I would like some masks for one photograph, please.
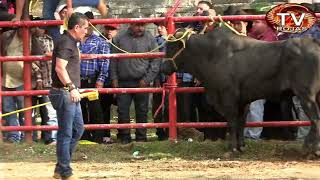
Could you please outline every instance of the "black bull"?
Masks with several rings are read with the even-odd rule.
[[[320,125],[319,100],[318,96],[320,88],[320,41],[309,38],[272,42],[266,42],[255,40],[251,38],[237,35],[223,28],[220,28],[204,35],[196,35],[186,36],[181,39],[185,42],[184,50],[182,41],[168,42],[167,47],[166,58],[170,58],[174,57],[174,62],[170,60],[164,62],[161,67],[161,71],[167,74],[171,74],[178,69],[187,72],[191,73],[202,82],[209,97],[209,103],[223,116],[228,120],[228,124],[230,136],[229,147],[231,152],[242,151],[244,146],[244,138],[243,131],[245,123],[245,106],[249,103],[255,100],[264,98],[271,99],[279,98],[284,91],[291,91],[300,98],[303,107],[311,122],[311,128],[310,132],[306,138],[304,144],[309,153],[320,155]],[[176,32],[174,36],[178,39],[184,32]]]

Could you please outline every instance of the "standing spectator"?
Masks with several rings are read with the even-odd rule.
[[[117,34],[120,27],[119,24],[107,24],[105,25],[104,26],[104,33],[103,33],[106,38],[110,41],[112,41],[112,40]]]
[[[247,30],[248,22],[244,21],[227,21],[231,27],[233,27],[236,31],[244,36],[247,36]],[[229,6],[224,12],[224,14],[225,16],[230,15],[249,15],[245,12],[244,8],[247,8],[245,7],[241,7]]]
[[[157,26],[158,34],[155,38],[158,45],[159,46],[163,46],[159,48],[160,53],[161,52],[165,52],[165,46],[164,44],[166,40],[167,35],[167,31],[166,28],[163,23],[158,23]],[[165,99],[165,103],[162,108],[158,113],[156,117],[154,117],[154,122],[157,123],[168,122],[169,117],[168,116],[168,98],[166,95]],[[162,102],[162,98],[163,94],[155,93],[153,94],[152,103],[152,108],[153,116],[161,104]],[[159,72],[159,73],[156,77],[153,83],[154,87],[162,87],[165,82],[167,79],[166,75],[163,75],[165,74]],[[168,137],[168,129],[162,128],[157,128],[156,131],[156,135],[158,136],[158,140],[166,140]]]
[[[277,37],[275,32],[272,28],[268,26],[267,22],[264,20],[255,20],[254,22],[253,20],[252,28],[248,34],[248,36],[249,36],[255,39],[265,41],[276,41]],[[249,105],[249,111],[246,118],[248,123],[249,122],[262,122],[264,118],[264,109],[266,100],[264,99],[260,99],[262,100],[257,100],[253,102]],[[254,139],[259,139],[263,129],[262,127],[256,127],[254,128],[245,128],[244,132],[245,136],[246,137]]]
[[[177,115],[178,121],[183,122],[193,122],[197,121],[197,115],[196,111],[197,105],[195,105],[195,100],[194,96],[196,96],[192,93],[180,93],[178,94],[177,95]],[[178,71],[176,74],[177,79],[177,83],[179,87],[193,87],[194,85],[199,86],[199,84],[198,83],[194,83],[195,79],[191,73]],[[209,15],[209,10],[212,9],[212,5],[210,2],[206,1],[199,1],[194,16],[205,16]],[[195,22],[189,25],[190,26],[198,33],[203,32],[204,30],[205,24],[201,22]]]
[[[293,106],[292,99],[292,94],[289,92],[284,92],[281,97],[280,102],[274,101],[270,99],[264,100],[258,100],[253,102],[250,106],[250,110],[248,115],[247,120],[263,121],[278,120],[291,120],[293,119],[292,115],[291,110]],[[291,139],[295,139],[295,128],[286,127],[280,128],[265,127],[265,128],[258,127],[256,128],[248,128],[251,130],[247,131],[253,139],[257,139],[261,138],[272,139],[281,139],[286,140]],[[278,39],[276,32],[263,20],[257,20],[253,22],[251,31],[248,35],[254,38],[263,41],[277,41]],[[261,120],[261,114],[263,118]],[[254,129],[256,130],[254,134]]]
[[[177,95],[177,104],[178,120],[184,122],[189,121],[193,122],[197,121],[197,116],[196,109],[201,106],[199,106],[199,99],[198,94],[188,93],[181,93]],[[200,81],[198,84],[198,80],[195,84],[194,81],[196,81],[192,75],[186,72],[178,72],[176,73],[177,77],[177,82],[179,87],[187,87],[200,86]],[[199,1],[194,16],[208,16],[209,14],[209,10],[213,7],[211,3],[207,1]],[[201,22],[194,22],[191,26],[197,33],[201,33],[205,31],[205,24]]]
[[[214,30],[215,26],[215,22],[213,21],[208,21],[210,22],[206,22],[204,26],[204,29],[200,33],[201,35],[204,30],[204,33],[209,32]],[[208,16],[212,16],[210,17],[216,16],[216,11],[213,9],[209,9],[208,12]]]
[[[160,60],[156,59],[135,58],[137,59],[125,59],[119,60],[115,59],[111,60],[110,69],[112,83],[112,87],[117,88],[143,88],[148,87],[159,71]],[[113,40],[115,45],[131,53],[137,53],[148,52],[156,48],[156,43],[154,37],[149,32],[145,31],[145,23],[134,23],[129,25],[129,28],[116,36]],[[117,95],[118,113],[119,123],[130,123],[130,106],[133,99],[135,104],[136,118],[137,123],[147,123],[147,118],[149,95],[148,93],[138,93],[136,94],[121,94]],[[130,129],[118,129],[118,138],[122,143],[126,144],[131,142],[131,138]],[[147,141],[146,130],[145,128],[138,128],[136,131],[136,141]],[[138,13],[133,13],[134,18],[138,18],[143,17]],[[119,51],[113,48],[112,53],[119,53]]]
[[[39,66],[41,73],[42,81],[37,82],[41,84],[36,87],[39,89],[50,89],[51,87],[52,82],[51,75],[52,65],[52,61],[51,60],[47,61],[40,61],[38,66]],[[54,108],[53,109],[52,104],[50,104],[40,107],[41,125],[47,125],[54,126],[58,125],[56,112]],[[43,48],[43,53],[49,55],[51,55],[53,50],[53,41],[51,37],[47,34],[46,30],[37,27],[34,29],[36,38],[40,41],[41,45]],[[57,132],[56,130],[52,131],[43,131],[41,138],[44,140],[45,144],[55,145],[56,144]],[[46,95],[41,95],[36,98],[39,102],[40,103],[44,103],[49,102],[49,97]],[[36,18],[33,20],[41,20],[41,18]]]
[[[196,109],[194,105],[193,97],[193,93],[178,93],[177,96],[177,120],[180,122],[195,122],[196,120]],[[178,71],[176,74],[177,79],[177,83],[178,87],[193,87],[194,85],[194,80],[193,76],[189,73]]]
[[[57,11],[56,9],[55,19],[59,20],[63,20],[64,21],[67,17],[67,6],[63,4],[63,5],[58,6]],[[60,34],[64,34],[63,33],[65,29],[64,25],[60,25],[60,31],[59,29]]]
[[[80,86],[80,53],[78,49],[77,43],[83,40],[87,32],[88,26],[88,20],[85,15],[78,13],[73,13],[68,21],[68,31],[66,31],[55,45],[52,58],[52,88],[49,96],[53,106],[57,112],[58,121],[57,148],[56,147],[57,163],[54,172],[54,178],[70,179],[74,177],[70,166],[72,155],[78,142],[82,135],[84,130],[82,114],[80,102],[81,98],[78,89]]]
[[[12,91],[23,90],[24,81],[23,74],[23,69],[24,61],[15,61],[13,62],[3,62],[2,65],[3,70],[2,75],[3,79],[2,84],[2,91]],[[22,29],[18,28],[17,30],[12,30],[4,32],[0,37],[0,56],[23,56],[22,35]],[[2,108],[3,113],[6,113],[21,109],[24,107],[24,96],[3,96],[3,104]],[[24,124],[24,114],[19,112],[19,117],[15,114],[10,115],[3,118],[6,126],[19,126]],[[8,142],[12,142],[14,143],[22,141],[22,134],[17,131],[13,131],[5,133],[5,137]],[[31,39],[31,55],[38,55],[42,54],[42,49],[38,40],[32,36]],[[41,80],[41,74],[38,67],[33,63],[32,66],[32,77],[36,77],[38,81]]]
[[[89,60],[82,60],[80,64],[81,68],[81,88],[103,88],[104,84],[107,80],[109,65],[109,59],[91,59]],[[89,27],[86,35],[83,41],[80,46],[81,53],[86,54],[110,54],[110,46],[105,40],[98,36],[93,33],[93,28]],[[104,124],[103,112],[100,99],[90,101],[87,99],[82,99],[81,102],[82,112],[85,125],[86,124]],[[89,131],[85,130],[83,139],[91,140],[98,143],[102,143],[104,135],[104,130],[93,130]],[[90,19],[94,19],[93,12],[86,12],[85,15]]]
[[[105,123],[110,124],[111,118],[111,106],[112,104],[116,104],[116,101],[115,94],[102,94],[100,95],[101,99],[101,103],[103,110],[104,119]],[[104,27],[104,35],[108,40],[109,42],[106,42],[110,45],[108,47],[110,48],[109,51],[111,50],[111,43],[108,43],[111,42],[112,42],[114,37],[117,35],[119,29],[119,25],[117,24],[106,24]],[[111,138],[110,129],[106,129],[105,132],[103,139],[103,143],[108,144],[112,143],[113,142]],[[111,88],[111,83],[110,76],[108,76],[107,79],[104,84],[104,88]]]
[[[213,7],[211,3],[207,1],[199,1],[197,5],[196,12],[194,15],[195,16],[208,16],[209,14],[208,10],[213,9]],[[192,26],[194,29],[194,31],[198,32],[198,33],[204,29],[204,24],[200,22],[194,22],[192,25]]]

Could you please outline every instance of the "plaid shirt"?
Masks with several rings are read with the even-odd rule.
[[[41,61],[39,62],[40,72],[41,70],[43,84],[45,88],[50,88],[52,83],[51,75],[52,67],[52,62],[51,60],[49,61]],[[39,40],[43,46],[44,50],[44,53],[52,52],[54,47],[54,45],[53,41],[51,37],[47,35],[39,37],[38,38]]]
[[[86,78],[96,78],[97,76],[97,82],[105,82],[108,76],[109,64],[109,59],[94,59],[92,60],[82,60],[80,66],[81,64],[81,77]],[[110,45],[105,40],[100,37],[99,37],[92,33],[86,40],[83,44],[80,44],[80,52],[84,54],[110,54]]]

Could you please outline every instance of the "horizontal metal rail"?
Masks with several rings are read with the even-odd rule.
[[[169,123],[138,123],[134,124],[96,124],[84,125],[85,129],[91,130],[96,129],[126,129],[131,128],[129,129],[142,128],[169,128]],[[310,121],[271,121],[267,122],[250,122],[246,123],[245,127],[287,127],[306,126],[310,126]],[[227,126],[227,122],[187,122],[185,123],[177,123],[177,127],[194,128],[226,128]],[[59,126],[53,126],[43,125],[41,126],[3,126],[0,130],[3,131],[32,131],[39,130],[43,131],[52,130],[57,130]]]
[[[118,58],[116,59],[133,58],[162,58],[166,55],[162,52],[157,52],[153,53],[128,53],[108,54],[93,54],[91,55],[87,54],[83,54],[81,57],[81,59],[87,59],[85,60],[96,59],[101,59],[105,58],[109,59],[113,59]],[[23,61],[27,62],[38,61],[46,61],[51,60],[51,56],[0,56],[0,62],[17,61]]]
[[[97,89],[99,93],[104,94],[112,94],[131,93],[162,93],[163,89],[164,88],[100,88],[98,89]],[[0,91],[0,95],[3,96],[32,96],[43,95],[47,95],[49,94],[49,90],[24,90],[22,91]],[[205,89],[202,87],[192,87],[188,88],[184,87],[185,88],[178,88],[180,87],[176,88],[176,92],[183,93],[200,93],[205,92]],[[93,89],[80,89],[84,91],[89,91]]]
[[[166,18],[164,17],[160,17],[156,18],[128,18],[106,19],[98,19],[91,20],[89,21],[93,24],[119,24],[140,23],[154,23],[165,22]],[[15,27],[24,26],[28,27],[49,26],[53,26],[62,25],[64,21],[60,20],[43,20],[39,21],[1,21],[0,23],[0,27]],[[265,15],[230,15],[228,16],[221,16],[221,18],[225,21],[233,21],[237,20],[237,21],[241,20],[245,21],[256,20],[263,20],[265,19]],[[211,21],[211,17],[207,16],[186,16],[184,17],[174,17],[172,18],[174,22],[185,22],[206,21]],[[214,16],[212,17],[215,21],[219,21],[219,17],[218,16]],[[320,13],[316,13],[316,17],[320,17]]]

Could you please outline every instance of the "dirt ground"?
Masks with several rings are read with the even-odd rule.
[[[293,141],[246,141],[247,147],[244,153],[239,154],[231,159],[224,158],[225,148],[226,146],[224,141],[213,142],[209,141],[199,142],[178,141],[177,143],[166,141],[161,142],[157,141],[143,143],[131,143],[127,145],[116,144],[106,145],[94,145],[80,144],[73,156],[73,161],[72,166],[76,175],[81,179],[91,180],[98,179],[123,179],[127,180],[136,179],[244,179],[307,179],[320,179],[320,158],[314,158],[307,159],[304,155],[304,151],[301,147],[301,142]],[[53,172],[56,160],[55,147],[39,143],[37,144],[8,144],[0,145],[0,180],[47,180],[52,179]],[[138,155],[134,154],[138,151]]]
[[[214,161],[193,161],[177,159],[173,160],[133,160],[132,162],[120,163],[89,163],[81,162],[72,164],[74,172],[81,179],[85,179],[89,180],[96,179],[320,179],[320,161],[310,161],[298,162],[294,161],[286,162],[243,161],[221,161],[218,159]],[[25,179],[36,180],[43,180],[52,179],[52,172],[54,168],[54,162],[46,163],[21,163],[0,163],[1,172],[0,179],[9,180],[21,180]]]

